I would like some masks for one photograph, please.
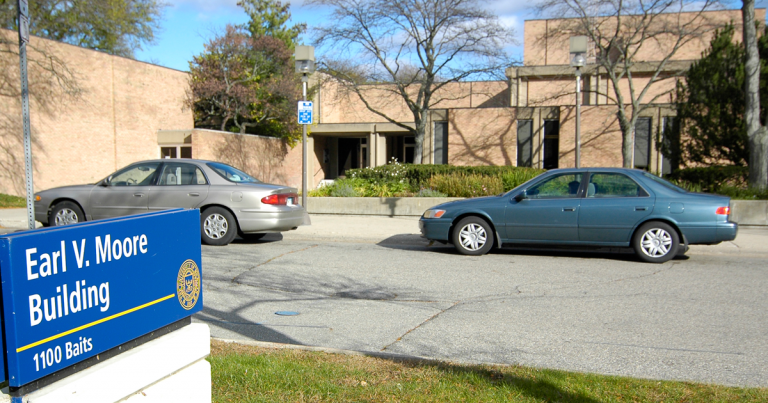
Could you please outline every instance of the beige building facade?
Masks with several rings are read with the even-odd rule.
[[[188,88],[188,73],[33,37],[30,68],[30,77],[35,189],[40,190],[57,186],[93,182],[130,163],[144,159],[190,157],[223,161],[245,170],[265,181],[301,187],[301,144],[294,147],[273,138],[194,129],[193,112],[184,106]],[[542,168],[559,168],[575,166],[575,70],[568,65],[568,30],[561,28],[566,20],[528,20],[524,26],[524,65],[506,68],[506,80],[487,82],[462,82],[445,86],[435,98],[441,100],[431,109],[423,146],[422,162],[432,164],[532,166]],[[411,163],[415,152],[415,140],[409,131],[371,112],[360,99],[332,81],[324,79],[314,98],[314,124],[309,127],[309,187],[315,187],[321,180],[342,177],[348,169],[383,165],[394,159]],[[605,72],[591,64],[589,52],[586,67],[582,69],[581,166],[620,166],[622,138],[617,119],[617,106]],[[21,139],[21,114],[19,93],[6,89],[18,88],[18,59],[4,52],[0,60],[3,73],[0,103],[0,193],[23,195],[24,155]],[[669,167],[654,143],[675,116],[669,95],[664,95],[643,112],[637,127],[636,166],[656,173],[663,172]],[[654,84],[648,98],[668,92],[675,84],[674,72],[685,70],[708,47],[710,36],[688,43],[669,64],[670,79]],[[399,123],[413,127],[413,117],[400,98],[392,95],[390,87],[373,85],[366,89],[369,101]],[[632,73],[637,87],[646,83],[662,49],[650,49]],[[61,91],[57,77],[41,67],[54,60],[65,68],[70,85]],[[723,24],[733,20],[737,27],[741,17],[740,10],[719,11],[713,18]],[[9,50],[16,46],[16,33],[0,31]],[[757,20],[765,21],[765,9],[758,9]]]

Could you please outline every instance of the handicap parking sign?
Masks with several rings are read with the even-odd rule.
[[[310,101],[298,101],[298,123],[307,125],[312,124],[313,118],[312,114],[313,108],[313,103]]]

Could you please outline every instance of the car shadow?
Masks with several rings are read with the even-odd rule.
[[[561,257],[586,258],[596,258],[640,262],[632,248],[614,247],[561,246],[535,245],[521,245],[510,245],[492,249],[488,254],[503,255],[515,255]],[[385,239],[376,244],[380,246],[393,249],[406,250],[423,250],[428,252],[462,256],[450,243],[431,242],[415,234],[398,234]],[[679,255],[672,260],[689,260],[687,255]]]
[[[256,240],[247,240],[242,238],[238,235],[231,243],[240,244],[259,244],[275,242],[283,240],[283,233],[267,233],[263,238]]]

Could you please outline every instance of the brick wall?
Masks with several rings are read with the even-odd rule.
[[[270,137],[247,135],[210,130],[194,129],[192,133],[193,158],[218,161],[231,165],[244,171],[265,182],[291,186],[301,189],[302,171],[302,148],[300,143],[292,148],[285,142],[279,139]],[[317,166],[316,156],[311,152],[308,157],[311,165]],[[312,188],[311,180],[308,187]]]
[[[448,126],[449,135],[448,156],[449,163],[455,165],[516,165],[517,155],[516,131],[517,133],[516,118],[517,108],[504,108],[462,109],[454,109],[449,111]]]
[[[73,74],[79,95],[67,95],[58,90],[53,81],[47,87],[34,84],[49,91],[35,93],[43,102],[31,102],[30,118],[36,142],[33,151],[35,190],[41,190],[57,186],[95,182],[117,169],[134,161],[159,157],[156,133],[158,129],[191,129],[193,125],[192,111],[183,109],[182,104],[187,86],[187,73],[31,36],[31,46],[44,49],[46,53],[59,59]],[[20,102],[16,97],[0,96],[0,111],[9,124],[0,125],[0,142],[7,151],[0,151],[0,193],[24,195],[24,153],[19,137],[21,133]],[[1,63],[5,75],[12,78],[7,83],[18,91],[18,59],[3,53]],[[0,34],[16,42],[15,33],[3,29]],[[42,54],[30,52],[30,60],[44,61]],[[30,63],[30,81],[34,73],[34,63]]]

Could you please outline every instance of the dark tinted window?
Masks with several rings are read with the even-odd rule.
[[[530,199],[555,198],[571,198],[578,197],[578,191],[582,178],[583,174],[563,174],[552,177],[527,189],[526,194]]]
[[[643,197],[649,195],[633,180],[625,175],[617,173],[592,173],[587,189],[586,197],[591,198],[614,197]]]

